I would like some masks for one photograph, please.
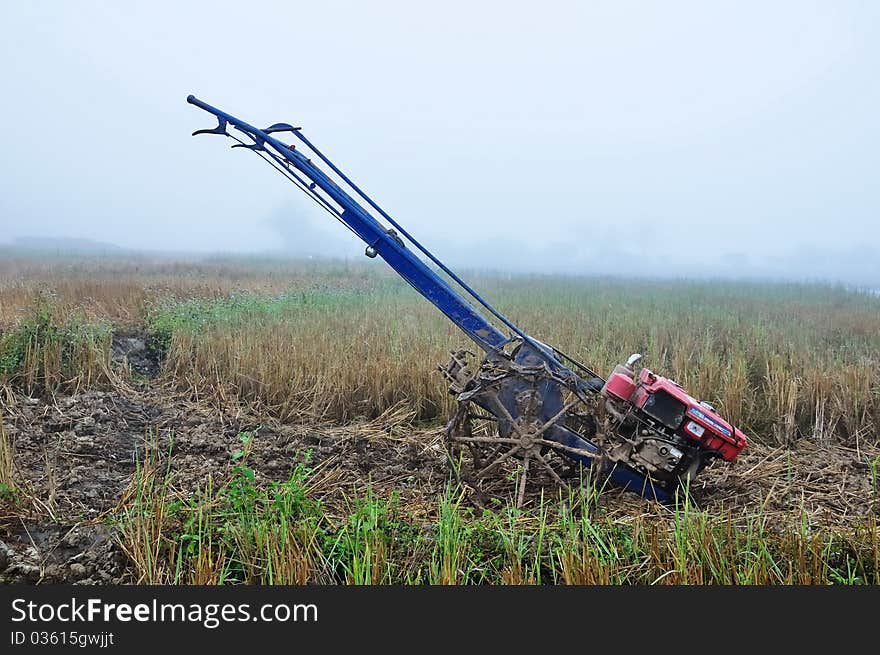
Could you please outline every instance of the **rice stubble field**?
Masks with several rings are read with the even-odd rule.
[[[470,273],[465,276],[519,326],[606,373],[633,352],[645,353],[644,365],[674,379],[743,429],[751,440],[734,466],[713,465],[698,478],[690,496],[667,507],[609,487],[584,471],[572,471],[569,489],[532,484],[521,510],[508,497],[482,502],[450,476],[441,432],[455,403],[436,367],[468,340],[431,305],[380,264],[367,262],[231,258],[29,256],[7,251],[0,260],[0,580],[7,583],[522,584],[877,584],[880,580],[880,380],[880,297],[834,285],[716,281],[673,281]],[[517,470],[506,470],[514,489]]]

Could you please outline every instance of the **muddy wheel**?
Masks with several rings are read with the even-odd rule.
[[[581,463],[590,465],[600,452],[590,441],[597,431],[596,400],[574,378],[558,374],[547,365],[544,355],[528,344],[519,344],[509,352],[489,353],[477,366],[462,352],[453,353],[450,362],[440,368],[450,383],[450,392],[458,398],[457,408],[446,428],[446,445],[453,474],[471,489],[478,504],[488,496],[514,498],[518,508],[524,504],[528,487],[567,487],[564,477]]]
[[[475,402],[461,401],[446,430],[446,444],[452,471],[459,481],[471,487],[480,498],[515,495],[517,508],[523,506],[528,486],[568,488],[562,473],[572,462],[563,456],[568,452],[585,453],[545,438],[548,429],[559,417],[546,421],[539,418],[539,394],[529,388],[517,396],[518,417],[504,416],[506,410],[498,403],[501,420]]]

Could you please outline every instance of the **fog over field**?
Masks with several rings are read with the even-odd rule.
[[[211,117],[184,102],[189,93],[261,127],[281,120],[297,126],[433,252],[455,265],[538,272],[827,279],[880,289],[880,153],[879,6],[862,2],[624,2],[466,3],[455,0],[432,6],[407,2],[294,4],[269,2],[235,3],[11,3],[3,12],[4,103],[0,103],[0,242],[64,249],[97,242],[129,249],[360,257],[364,246],[248,152],[229,152],[223,139],[188,136],[193,130],[213,126]]]
[[[286,2],[43,0],[5,3],[1,17],[0,188],[0,588],[13,585],[723,585],[880,585],[880,38],[880,1],[635,0]],[[317,171],[336,171],[309,139],[394,218],[378,222],[412,235],[403,252]],[[285,179],[285,160],[344,209],[347,226]],[[415,238],[460,274],[430,258],[450,287],[410,258]],[[226,136],[276,145],[275,171]],[[302,127],[304,140],[270,129],[289,149],[259,133],[278,122]],[[376,604],[372,627],[409,618]],[[16,635],[56,635],[16,626]]]

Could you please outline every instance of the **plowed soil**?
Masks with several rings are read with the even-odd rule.
[[[373,422],[348,427],[281,424],[241,407],[221,408],[185,397],[153,383],[49,398],[9,397],[3,403],[4,429],[14,445],[16,469],[24,484],[24,505],[6,506],[0,519],[0,582],[107,584],[132,582],[132,570],[106,519],[124,502],[137,466],[150,456],[159,456],[176,489],[190,490],[231,473],[241,431],[255,431],[248,462],[260,480],[282,480],[309,451],[316,493],[331,509],[334,502],[370,483],[379,495],[397,493],[410,515],[430,517],[448,479],[440,429],[414,429],[392,414]],[[760,508],[765,514],[805,512],[820,521],[842,523],[879,512],[867,459],[878,456],[877,450],[855,450],[803,442],[777,449],[752,443],[733,467],[718,465],[705,471],[694,494],[702,507],[744,514]],[[657,505],[632,494],[611,490],[602,499],[609,510],[624,515],[657,512]]]

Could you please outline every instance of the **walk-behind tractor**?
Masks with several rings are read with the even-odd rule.
[[[615,368],[607,380],[560,350],[533,338],[505,317],[400,226],[304,136],[301,129],[281,122],[260,130],[190,95],[187,101],[217,117],[217,127],[192,133],[224,135],[236,141],[232,148],[246,148],[256,153],[365,242],[367,257],[382,257],[394,270],[460,328],[478,346],[480,354],[460,349],[440,368],[459,404],[446,429],[446,443],[453,472],[480,494],[496,494],[506,486],[511,468],[519,473],[514,482],[518,506],[524,502],[527,482],[564,485],[583,469],[650,498],[666,501],[717,459],[732,462],[746,445],[745,435],[706,403],[695,399],[676,383],[645,368],[635,371],[641,355],[636,354]],[[284,144],[273,134],[290,133],[299,143]],[[391,225],[387,228],[365,208],[364,203]],[[311,161],[319,159],[335,178]],[[437,268],[429,266],[416,251]]]

